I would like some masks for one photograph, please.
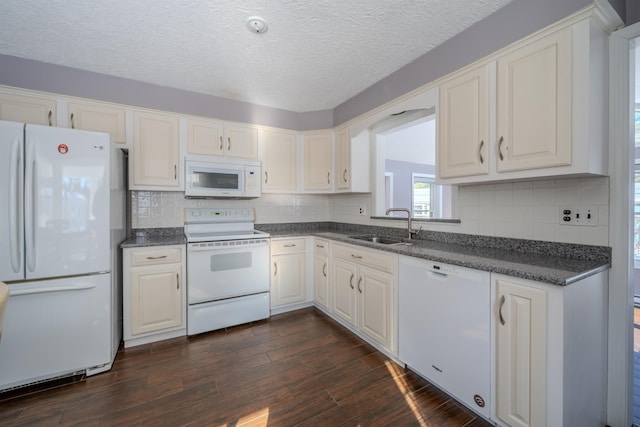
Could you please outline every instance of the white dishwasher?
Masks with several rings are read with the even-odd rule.
[[[486,418],[490,417],[491,378],[490,351],[491,336],[490,331],[490,274],[486,272],[400,255],[399,264],[399,357],[403,363],[453,396],[460,401]]]

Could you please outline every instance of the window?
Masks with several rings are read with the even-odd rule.
[[[412,216],[416,218],[441,218],[440,208],[441,200],[441,186],[435,185],[435,177],[431,175],[416,173],[412,173]]]

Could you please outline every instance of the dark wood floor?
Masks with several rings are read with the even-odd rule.
[[[189,338],[180,338],[119,351],[112,370],[77,383],[0,403],[0,426],[52,426],[61,425],[84,426],[297,426],[456,426],[477,427],[490,425],[412,372],[406,371],[314,308],[273,316],[268,320]]]

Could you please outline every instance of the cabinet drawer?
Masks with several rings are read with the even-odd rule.
[[[337,244],[333,244],[332,250],[333,257],[340,258],[362,265],[386,272],[393,273],[394,269],[394,255],[379,251],[363,249],[352,246]]]
[[[154,248],[136,249],[131,252],[131,266],[137,266],[161,264],[176,263],[180,263],[182,258],[182,247],[160,247],[158,248]]]
[[[328,254],[329,242],[326,240],[319,239],[315,239],[314,244],[314,251],[315,253],[327,255]]]
[[[305,238],[295,238],[294,239],[276,240],[271,239],[271,254],[279,254],[296,252],[305,251]]]

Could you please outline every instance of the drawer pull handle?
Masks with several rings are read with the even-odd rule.
[[[362,290],[361,285],[363,279],[362,278],[361,276],[358,281],[358,289],[361,294],[362,294]]]
[[[323,266],[323,276],[326,277],[327,277],[327,263],[325,262]]]
[[[504,305],[506,300],[504,295],[502,295],[500,299],[499,314],[499,319],[501,324],[504,325],[506,323],[504,318],[502,314],[502,309]]]
[[[167,258],[167,255],[163,255],[161,256],[147,256],[146,259],[153,260],[162,259]]]
[[[316,247],[321,248],[325,248],[325,246],[320,244],[316,244]]]
[[[350,285],[351,289],[354,289],[353,280],[354,276],[353,272],[350,278]]]
[[[290,247],[294,247],[297,245],[295,244],[286,244],[283,246],[288,248]]]
[[[351,254],[351,258],[352,257],[356,259],[362,259],[363,257],[359,255]]]

